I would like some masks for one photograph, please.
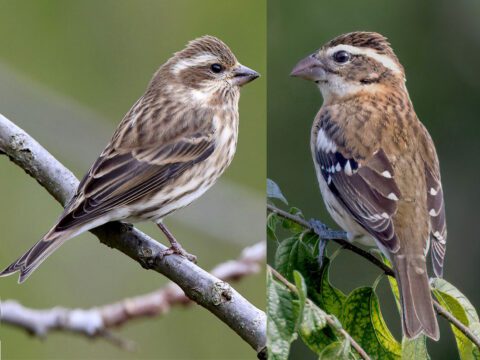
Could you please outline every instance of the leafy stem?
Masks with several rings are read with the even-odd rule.
[[[369,252],[358,247],[346,240],[346,233],[344,232],[326,229],[319,234],[320,238],[332,241],[340,245],[344,248],[361,256],[382,270],[387,275],[395,278],[395,273],[391,268]],[[438,301],[434,300],[433,302],[436,312],[452,324],[480,349],[480,339],[465,325],[453,315],[444,308]],[[299,216],[291,214],[279,208],[272,204],[267,204],[267,210],[270,212],[275,214],[284,219],[289,220],[309,230],[314,231],[312,225],[306,220]],[[274,271],[272,268],[272,273],[278,278]],[[288,282],[285,278],[284,280]]]
[[[363,349],[350,335],[346,330],[338,326],[338,322],[330,315],[326,314],[325,318],[327,323],[333,328],[337,330],[344,338],[348,340],[351,345],[358,353],[362,359],[367,360],[371,359],[367,353]],[[277,271],[272,267],[267,265],[268,269],[272,273],[274,277],[282,283],[292,292],[299,296],[299,293],[296,287]],[[307,297],[306,302],[313,306],[317,306]]]

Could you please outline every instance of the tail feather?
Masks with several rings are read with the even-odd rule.
[[[424,255],[416,256],[396,255],[394,258],[395,268],[397,281],[399,285],[402,307],[403,320],[402,322],[404,333],[408,338],[416,338],[422,331],[426,335],[434,340],[438,340],[440,335],[436,316],[433,307],[433,303],[427,274],[426,261]]]
[[[38,242],[23,255],[4,270],[0,272],[0,277],[13,274],[19,271],[20,272],[19,281],[17,282],[21,283],[25,281],[38,266],[61,245],[70,238],[69,233],[61,232],[49,232]]]

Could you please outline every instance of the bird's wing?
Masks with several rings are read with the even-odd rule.
[[[426,128],[422,126],[422,131],[423,135],[421,138],[424,149],[421,153],[424,158],[427,193],[427,204],[430,217],[430,246],[433,268],[437,277],[443,277],[443,268],[446,249],[446,242],[447,234],[445,210],[443,191],[441,181],[438,157],[432,140]]]
[[[394,170],[384,151],[380,149],[364,160],[360,161],[345,147],[340,148],[333,138],[328,135],[324,130],[320,129],[317,136],[315,147],[315,160],[318,164],[323,178],[331,191],[337,199],[363,228],[392,252],[396,252],[400,245],[395,233],[392,218],[397,209],[397,202],[401,197],[401,193],[394,179]]]
[[[134,145],[127,135],[122,142],[117,135],[96,161],[80,183],[76,195],[69,204],[54,230],[61,231],[91,221],[109,212],[115,208],[130,204],[143,197],[159,192],[167,184],[177,178],[188,169],[209,157],[215,149],[215,130],[213,126],[211,113],[203,115],[210,117],[203,120],[200,127],[187,126],[193,123],[186,118],[183,127],[177,123],[178,131],[174,132],[164,128],[157,134],[158,140],[146,145]]]

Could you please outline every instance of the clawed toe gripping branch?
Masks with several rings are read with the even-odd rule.
[[[208,310],[232,329],[258,353],[264,356],[266,341],[266,317],[264,312],[255,307],[224,281],[235,280],[261,271],[266,252],[265,243],[260,243],[244,250],[239,259],[221,264],[209,273],[182,256],[160,256],[167,248],[150,237],[133,227],[122,223],[109,223],[91,231],[103,244],[116,249],[135,260],[144,268],[151,269],[168,277],[173,282],[164,288],[149,294],[88,310],[56,308],[38,311],[26,308],[15,301],[3,301],[0,308],[2,323],[18,326],[38,336],[44,336],[51,330],[69,331],[95,337],[103,337],[119,345],[130,348],[130,343],[116,337],[109,329],[121,325],[134,318],[165,314],[172,305],[188,303],[191,299]],[[66,204],[74,193],[78,185],[76,177],[29,135],[2,115],[0,115],[0,154],[4,154],[40,183],[60,204]]]

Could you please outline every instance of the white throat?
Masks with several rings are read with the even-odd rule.
[[[343,78],[337,75],[333,75],[329,77],[328,82],[319,82],[317,85],[326,103],[333,97],[343,97],[353,95],[359,92],[364,90],[368,90],[369,85],[357,84],[345,81]]]

